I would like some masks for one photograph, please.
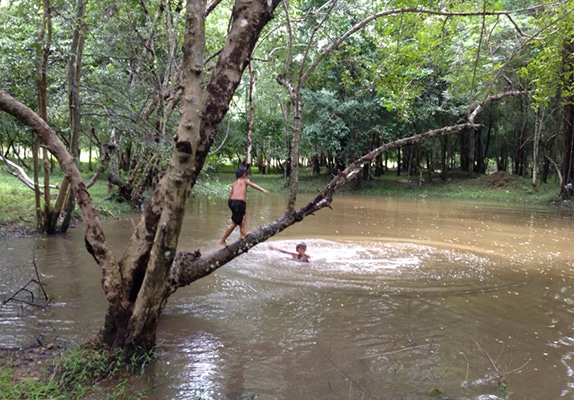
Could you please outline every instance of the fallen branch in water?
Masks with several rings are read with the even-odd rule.
[[[480,345],[476,340],[473,340],[476,345],[478,349],[487,359],[496,373],[497,375],[497,384],[499,387],[505,383],[507,376],[512,373],[517,372],[523,369],[530,362],[530,358],[521,366],[517,368],[510,370],[503,369],[501,365],[484,349]]]
[[[37,267],[35,255],[33,261],[36,279],[31,279],[22,287],[18,290],[10,297],[2,302],[2,305],[4,305],[11,301],[24,303],[33,306],[37,307],[44,308],[50,303],[50,299],[45,290],[44,287],[45,284],[41,281],[40,275]],[[43,295],[45,303],[41,304],[36,303],[35,299],[34,292],[27,287],[32,284],[36,284],[40,289]],[[17,297],[21,292],[28,293],[30,296],[31,300],[22,299]]]
[[[108,210],[103,208],[104,207],[96,207],[96,210],[103,213],[109,215],[107,216],[111,216],[114,219],[119,220],[119,217],[112,212]]]

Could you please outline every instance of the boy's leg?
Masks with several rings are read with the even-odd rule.
[[[245,238],[246,236],[250,234],[250,232],[246,232],[245,228],[246,226],[246,216],[245,214],[240,225],[240,235],[241,239]]]
[[[219,242],[221,245],[226,246],[227,246],[227,244],[226,240],[233,231],[235,229],[236,225],[234,222],[232,222],[225,231],[222,237]]]

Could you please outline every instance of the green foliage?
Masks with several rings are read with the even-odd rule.
[[[368,96],[355,97],[349,95],[345,100],[338,98],[336,93],[324,91],[315,92],[304,90],[304,101],[306,105],[304,111],[304,119],[305,123],[302,135],[303,147],[312,150],[307,153],[308,158],[314,154],[322,154],[329,157],[335,157],[343,163],[350,162],[371,150],[376,143],[389,139],[389,135],[385,132],[390,132],[394,126],[394,117],[383,108],[376,97]]]
[[[479,141],[491,145],[472,159],[504,157],[524,157],[530,170],[539,166],[529,164],[533,148],[534,112],[523,107],[527,106],[536,110],[557,108],[574,90],[563,51],[574,30],[573,0],[563,2],[498,0],[481,3],[462,1],[433,2],[404,0],[387,2],[356,0],[345,2],[290,2],[288,11],[292,36],[286,34],[285,12],[277,12],[251,57],[255,73],[253,157],[267,165],[279,165],[291,155],[293,107],[285,91],[274,79],[283,72],[293,85],[314,61],[325,56],[304,84],[303,128],[299,154],[306,158],[320,153],[346,163],[372,148],[380,139],[386,142],[465,120],[469,110],[490,95],[519,88],[531,90],[533,102],[507,101],[491,106],[477,119],[488,126],[480,134]],[[123,171],[127,178],[141,154],[161,154],[158,174],[169,160],[179,116],[169,102],[177,96],[178,66],[181,59],[183,12],[174,5],[154,0],[143,3],[105,0],[88,4],[81,87],[82,148],[104,146],[114,130],[121,154]],[[36,106],[36,64],[42,13],[39,2],[20,0],[3,5],[0,20],[4,30],[0,41],[1,87],[35,110]],[[74,3],[58,1],[52,3],[53,34],[48,63],[48,121],[66,143],[69,126],[66,72],[75,14]],[[214,142],[208,171],[219,169],[222,163],[236,164],[244,160],[249,111],[247,97],[249,78],[246,74]],[[206,77],[211,70],[226,37],[233,1],[224,0],[209,15],[206,21]],[[34,136],[11,118],[0,118],[0,141],[4,151],[8,145],[30,149]],[[547,153],[538,158],[560,164],[560,141],[550,140],[557,130],[557,118],[547,118],[541,141]],[[417,146],[418,161],[440,157],[437,141]],[[360,22],[378,12],[385,12],[332,49],[328,47]],[[469,157],[462,140],[452,139],[451,160]],[[506,14],[478,15],[483,9],[489,13],[507,10]],[[406,9],[410,7],[437,11],[428,13]],[[447,12],[458,12],[466,15],[443,15]],[[515,138],[521,128],[525,137]]]
[[[3,28],[0,38],[0,58],[2,66],[2,74],[0,74],[0,86],[26,104],[33,106],[36,102],[35,93],[35,84],[36,80],[35,71],[37,43],[35,41],[38,31],[39,22],[37,2],[27,1],[19,1],[8,7],[2,7],[0,14],[0,24]]]
[[[229,193],[229,183],[223,183],[219,180],[218,176],[212,176],[212,174],[202,176],[201,180],[198,181],[191,191],[191,195],[194,197],[202,196],[200,197],[206,197],[209,199],[224,199],[228,197]]]
[[[573,59],[568,62],[565,58],[565,44],[571,41],[574,36],[574,17],[571,12],[572,2],[566,2],[561,5],[568,8],[549,9],[531,22],[538,30],[534,32],[535,36],[529,44],[532,57],[519,69],[518,74],[533,88],[534,107],[548,107],[558,94],[562,99],[572,95],[574,89],[565,84],[569,78],[563,73],[572,67]],[[552,30],[552,34],[548,34],[548,30]]]

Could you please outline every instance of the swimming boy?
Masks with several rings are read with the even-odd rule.
[[[250,232],[245,231],[246,198],[247,188],[251,187],[264,193],[269,195],[269,191],[262,188],[248,179],[248,172],[246,168],[242,167],[237,169],[235,174],[237,179],[235,181],[232,185],[228,201],[228,205],[232,213],[231,223],[225,231],[219,243],[224,246],[228,246],[226,241],[237,225],[240,227],[240,235],[241,239],[245,238]]]
[[[296,244],[296,251],[295,253],[280,249],[269,244],[269,248],[292,256],[294,260],[301,262],[310,262],[310,256],[306,254],[307,245],[303,242]]]

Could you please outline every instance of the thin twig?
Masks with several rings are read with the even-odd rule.
[[[35,253],[34,251],[33,260],[33,264],[35,272],[36,278],[36,283],[38,283],[46,301],[49,301],[49,297],[44,289],[44,283],[42,283],[38,269],[36,261]]]
[[[377,354],[365,357],[362,358],[362,360],[378,357],[384,356],[391,355],[407,351],[414,350],[422,348],[431,346],[431,344],[424,344],[422,345],[417,345],[395,350]]]
[[[46,307],[50,303],[50,299],[45,290],[44,287],[45,284],[41,281],[41,277],[37,266],[35,254],[34,255],[32,263],[34,268],[36,279],[31,279],[23,286],[19,289],[11,296],[2,302],[2,305],[4,305],[11,301],[24,303],[33,306],[42,308]],[[33,283],[39,286],[44,296],[45,302],[44,304],[38,304],[35,302],[34,293],[27,287]],[[32,301],[17,298],[18,294],[23,292],[28,293]]]
[[[498,379],[497,381],[498,385],[502,384],[508,376],[512,373],[519,371],[525,367],[530,361],[529,359],[521,366],[515,369],[508,371],[501,371],[499,367],[498,362],[493,359],[487,351],[483,349],[477,341],[473,339],[474,343],[477,345],[478,349],[481,353],[485,355],[492,367],[498,375]]]
[[[47,301],[43,304],[39,304],[35,303],[34,296],[33,292],[27,288],[29,284],[34,283],[38,284],[42,288],[43,284],[35,280],[36,279],[32,279],[26,283],[23,287],[18,290],[10,297],[2,302],[2,305],[4,305],[11,301],[24,303],[30,305],[41,308],[43,308],[47,306],[50,300],[44,292]],[[27,292],[30,296],[32,300],[30,301],[22,299],[18,299],[16,296],[22,292]]]
[[[346,373],[336,364],[333,361],[325,352],[318,342],[317,345],[321,351],[321,352],[329,362],[333,365],[336,370],[344,376],[361,391],[363,395],[367,395],[368,397],[373,399],[377,399],[377,398],[364,389],[358,382]]]

